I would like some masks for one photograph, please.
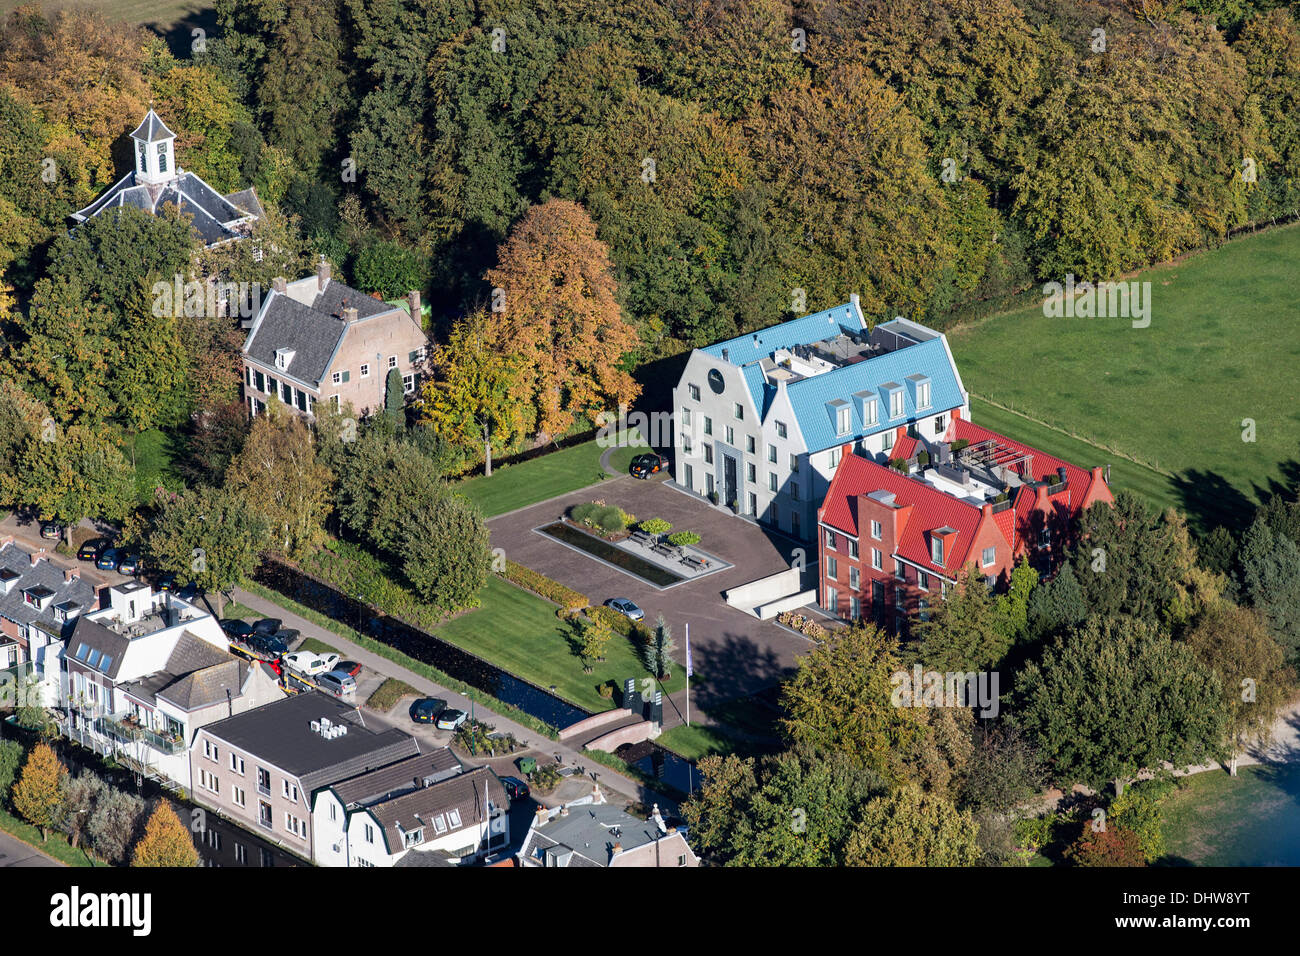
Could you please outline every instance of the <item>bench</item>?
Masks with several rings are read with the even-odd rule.
[[[701,570],[710,566],[708,561],[691,555],[687,555],[681,558],[682,563],[692,568]]]
[[[672,558],[679,557],[679,553],[678,549],[672,546],[668,546],[661,544],[657,544],[652,547],[652,551],[666,557]]]
[[[642,543],[649,543],[651,539],[650,535],[642,531],[633,531],[630,536],[631,540]]]

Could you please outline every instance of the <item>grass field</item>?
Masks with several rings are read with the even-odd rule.
[[[160,485],[174,491],[182,489],[185,483],[174,471],[173,460],[184,451],[176,438],[157,429],[150,429],[134,437],[133,444],[126,449],[128,456],[134,459],[137,495],[141,503],[152,503],[154,488]]]
[[[1179,790],[1170,796],[1163,808],[1163,826],[1169,855],[1161,862],[1171,865],[1226,866],[1272,865],[1295,866],[1300,860],[1300,817],[1296,812],[1296,802],[1300,797],[1300,765],[1286,764],[1243,766],[1235,778],[1220,770],[1196,774],[1184,779]]]
[[[479,476],[461,481],[455,488],[478,505],[489,518],[594,484],[608,477],[601,467],[600,460],[605,450],[593,440],[524,462],[495,469],[492,476]],[[611,467],[623,474],[627,473],[632,457],[647,449],[643,446],[619,447],[611,457]]]
[[[610,680],[620,686],[627,677],[643,678],[648,676],[629,640],[616,634],[607,647],[606,661],[594,665],[593,673],[586,674],[568,639],[571,627],[556,616],[556,606],[491,574],[485,587],[480,593],[481,607],[434,629],[437,636],[477,655],[518,676],[544,688],[555,687],[556,694],[593,712],[611,709],[615,702],[599,695],[598,686]],[[661,684],[666,695],[684,687],[684,677],[676,668],[671,679]]]
[[[1300,480],[1300,407],[1290,390],[1291,370],[1300,365],[1300,304],[1295,295],[1295,275],[1300,256],[1300,224],[1239,238],[1218,249],[1143,272],[1134,279],[1151,283],[1150,327],[1134,329],[1130,318],[1046,318],[1038,306],[1005,314],[948,334],[954,356],[973,401],[972,418],[1085,466],[1111,462],[1113,485],[1133,488],[1159,505],[1176,504],[1201,528],[1217,523],[1240,524],[1264,495]],[[986,399],[1072,434],[1081,442],[977,400]],[[1254,441],[1243,440],[1246,418],[1254,421]],[[1126,457],[1151,467],[1136,467]]]
[[[201,17],[212,9],[212,4],[203,0],[0,0],[0,15],[4,15],[28,3],[36,3],[48,16],[62,8],[77,7],[88,7],[103,14],[107,19],[152,26],[163,32],[179,22],[192,20]]]

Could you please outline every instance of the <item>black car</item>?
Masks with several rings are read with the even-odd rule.
[[[282,629],[283,621],[280,619],[266,618],[256,622],[251,626],[254,633],[270,636]]]
[[[654,453],[646,453],[637,456],[632,460],[630,472],[632,476],[640,478],[647,478],[651,475],[667,469],[669,460],[664,456]]]
[[[221,628],[230,639],[238,641],[246,641],[253,632],[252,628],[246,621],[239,619],[223,619],[220,623]]]
[[[63,536],[66,526],[61,522],[54,520],[42,522],[40,531],[41,537],[45,539],[56,540]]]
[[[278,660],[280,656],[288,652],[289,648],[285,642],[273,635],[254,633],[247,638],[244,643],[260,656]]]
[[[166,573],[159,578],[157,584],[158,591],[170,591],[174,589],[176,585],[176,575],[173,573]]]
[[[447,700],[426,697],[418,699],[412,703],[409,713],[412,720],[418,723],[434,723],[448,707]]]
[[[181,601],[192,602],[199,596],[199,590],[197,585],[192,582],[183,586],[176,590],[176,595]]]
[[[107,538],[102,537],[90,539],[83,543],[78,552],[78,558],[82,560],[87,560],[94,561],[99,557],[100,553],[111,546],[111,541]]]
[[[282,628],[273,634],[273,639],[283,642],[287,648],[292,646],[300,637],[300,631],[290,628]]]
[[[530,790],[526,782],[518,778],[511,776],[506,776],[500,778],[505,790],[512,801],[527,799],[530,795]]]

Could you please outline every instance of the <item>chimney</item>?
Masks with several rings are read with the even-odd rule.
[[[272,288],[275,293],[286,294],[287,286],[286,280],[284,276],[279,276],[272,279]]]
[[[14,543],[14,539],[13,535],[6,535],[0,538],[0,548],[6,547]]]
[[[331,265],[326,260],[323,253],[317,268],[318,291],[324,289],[331,277]]]
[[[981,506],[981,510],[983,518],[991,518],[993,512],[993,508],[992,504],[986,501]]]
[[[342,316],[345,324],[349,324],[353,323],[357,320],[358,312],[356,308],[352,307],[349,307],[342,310]]]
[[[46,556],[46,550],[42,548],[30,554],[30,563],[33,567],[37,565],[38,561]]]
[[[721,352],[721,355],[724,362],[729,361],[729,349],[723,348]]]
[[[853,311],[859,315],[861,314],[860,305],[860,298],[859,294],[855,292],[850,294],[849,300]]]
[[[1061,466],[1056,469],[1061,484],[1065,484],[1067,481],[1067,472],[1065,467]]]
[[[80,578],[80,570],[74,567],[64,568],[64,579],[65,583],[69,583]]]
[[[411,290],[407,296],[408,307],[411,317],[418,325],[421,324],[421,314],[422,310],[421,295],[418,290]]]
[[[569,811],[567,804],[561,806],[559,815],[562,817],[568,817]]]
[[[1040,483],[1035,486],[1035,509],[1046,509],[1048,505],[1047,485]]]
[[[541,825],[549,820],[549,812],[547,807],[539,804],[535,813],[535,825]]]
[[[1091,475],[1093,483],[1103,480],[1102,467],[1100,466],[1096,466],[1091,469]]]

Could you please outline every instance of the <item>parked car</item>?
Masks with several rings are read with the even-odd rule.
[[[110,547],[102,551],[97,558],[95,564],[99,570],[112,571],[118,570],[119,565],[122,554],[117,548]]]
[[[500,778],[506,792],[511,801],[528,799],[530,795],[530,790],[526,782],[518,778],[511,776],[506,776]]]
[[[252,633],[244,643],[261,657],[277,660],[284,654],[288,652],[288,646],[276,636],[257,633]]]
[[[156,587],[158,591],[170,591],[174,589],[176,585],[176,575],[173,573],[165,573],[159,577]]]
[[[635,622],[643,620],[645,616],[644,611],[637,606],[634,602],[624,598],[616,598],[605,601],[606,606],[612,608],[625,616],[630,620]]]
[[[357,662],[349,660],[344,660],[335,665],[333,669],[334,671],[346,674],[353,677],[357,677],[362,669],[362,665]]]
[[[99,557],[100,553],[111,546],[111,542],[109,538],[100,537],[89,539],[84,542],[79,549],[78,554],[79,559],[84,560],[95,561]]]
[[[281,619],[267,618],[259,620],[252,625],[252,631],[259,634],[272,635],[282,629],[283,623]]]
[[[339,655],[335,653],[322,654],[309,651],[300,651],[287,654],[282,658],[282,663],[293,671],[310,676],[334,671],[339,660]]]
[[[288,647],[292,647],[299,639],[301,635],[300,631],[290,628],[283,628],[275,632],[274,637],[284,643]]]
[[[198,598],[200,591],[198,587],[195,583],[191,582],[182,586],[174,592],[181,601],[192,602]]]
[[[647,478],[652,474],[658,473],[667,469],[668,465],[667,457],[654,453],[645,453],[634,457],[631,464],[630,472],[633,477],[642,478]]]
[[[141,566],[139,553],[127,552],[122,557],[118,566],[118,571],[123,574],[131,575],[135,575],[139,573]]]
[[[66,525],[61,522],[54,520],[42,522],[40,531],[41,537],[45,539],[56,540],[62,537],[66,529]]]
[[[246,621],[239,619],[222,619],[219,624],[229,639],[237,641],[246,641],[253,632],[252,628]]]
[[[337,697],[342,697],[354,695],[356,690],[356,684],[355,679],[347,675],[334,672],[330,672],[314,676],[314,681],[323,691]]]
[[[464,723],[468,717],[465,712],[457,709],[448,709],[443,711],[435,721],[435,728],[442,730],[449,730],[454,731]]]
[[[448,707],[446,700],[436,698],[426,697],[418,699],[412,703],[409,713],[412,720],[418,723],[434,723]]]

